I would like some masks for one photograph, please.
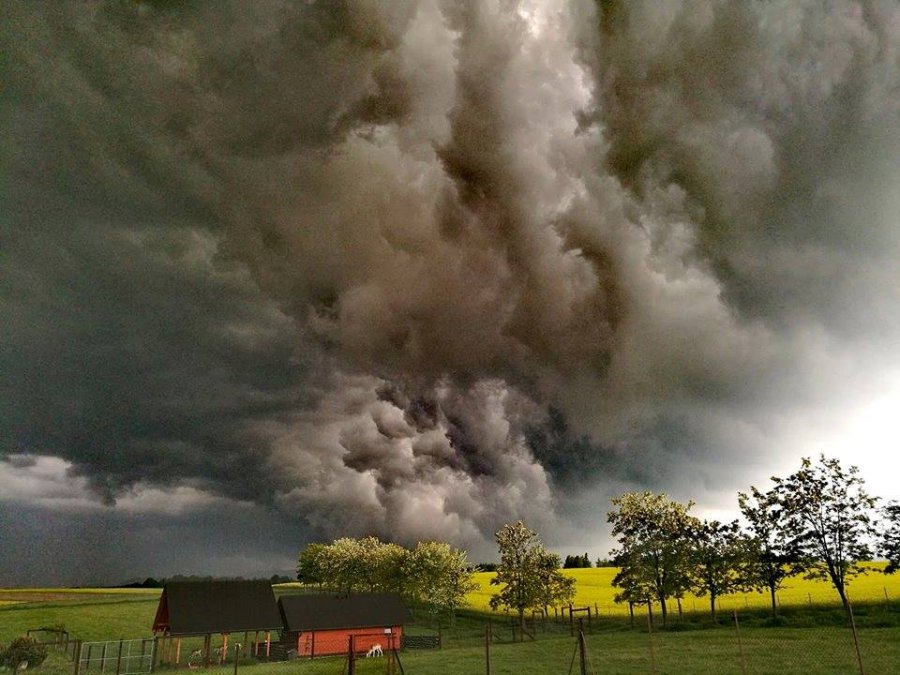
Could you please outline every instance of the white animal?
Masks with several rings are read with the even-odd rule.
[[[383,656],[383,649],[381,644],[376,643],[368,650],[366,654],[366,658],[379,656]]]

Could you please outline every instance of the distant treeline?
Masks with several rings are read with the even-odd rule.
[[[270,577],[219,576],[203,575],[175,575],[171,577],[157,579],[150,576],[142,581],[133,581],[107,587],[109,588],[163,588],[166,583],[170,581],[188,581],[205,582],[216,581],[253,580],[268,581],[273,584],[286,583],[293,581],[292,577],[275,574]]]

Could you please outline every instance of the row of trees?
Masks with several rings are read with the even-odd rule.
[[[803,573],[807,578],[829,580],[848,611],[847,586],[853,577],[868,570],[860,562],[870,560],[879,552],[890,560],[886,572],[897,570],[900,545],[900,505],[892,504],[884,508],[881,528],[874,517],[877,499],[867,493],[857,467],[843,468],[838,460],[821,457],[817,463],[804,458],[800,469],[786,478],[773,477],[773,487],[766,493],[754,487],[737,497],[745,525],[696,518],[689,513],[694,503],[682,504],[651,492],[627,494],[612,500],[613,508],[607,515],[618,543],[613,561],[620,569],[613,582],[620,590],[615,600],[635,604],[658,601],[665,624],[670,599],[680,600],[687,592],[709,597],[711,612],[715,619],[717,597],[738,590],[769,591],[773,614],[777,613],[776,594],[787,578]]]
[[[472,578],[474,569],[468,562],[466,553],[441,542],[420,542],[412,549],[381,541],[373,536],[360,539],[340,538],[329,544],[309,544],[299,554],[298,580],[345,594],[360,592],[393,592],[427,607],[434,619],[444,612],[449,614],[452,624],[456,608],[463,603],[466,595],[479,588]],[[520,522],[504,526],[496,535],[500,559],[490,583],[500,587],[490,600],[491,607],[495,609],[503,607],[516,612],[523,630],[526,611],[564,604],[574,599],[574,580],[560,574],[561,560],[557,554],[546,551],[536,533]],[[590,565],[588,558],[578,556],[579,563]]]
[[[419,542],[412,550],[392,543],[384,543],[374,536],[359,539],[349,538],[338,539],[329,544],[310,544],[299,554],[298,579],[305,583],[314,584],[345,594],[360,592],[393,592],[422,605],[437,619],[445,612],[454,620],[456,608],[460,606],[468,593],[479,588],[472,580],[473,571],[464,551],[458,550],[443,542]]]
[[[592,563],[586,552],[583,556],[575,555],[576,556],[567,555],[564,561],[563,566],[564,569],[592,568]]]

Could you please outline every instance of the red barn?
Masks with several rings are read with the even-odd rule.
[[[362,653],[379,644],[384,652],[400,648],[403,628],[412,618],[409,611],[399,596],[395,594],[362,594],[341,597],[322,595],[287,595],[279,598],[278,603],[284,626],[281,643],[291,642],[295,647],[299,656],[309,657],[347,653],[352,635],[355,652]]]

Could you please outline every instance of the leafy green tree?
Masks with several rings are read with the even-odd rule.
[[[716,520],[697,521],[690,535],[692,539],[690,553],[691,567],[690,574],[691,588],[697,596],[709,595],[711,617],[716,621],[716,599],[722,595],[732,592],[738,588],[740,583],[738,571],[745,557],[745,550],[741,540],[738,522],[722,523]]]
[[[419,542],[407,558],[405,576],[408,580],[408,590],[410,595],[427,607],[433,618],[437,618],[441,612],[448,612],[452,626],[455,621],[455,611],[464,601],[467,594],[477,589],[479,585],[472,581],[472,568],[464,551],[453,549],[449,544],[441,542]]]
[[[324,584],[342,593],[350,594],[355,592],[375,590],[378,585],[378,570],[376,562],[376,551],[382,544],[376,537],[366,537],[361,539],[341,538],[324,547],[317,557]]]
[[[896,502],[892,502],[884,507],[882,512],[884,528],[881,539],[881,554],[887,559],[888,563],[884,570],[884,574],[891,574],[900,569],[900,503]]]
[[[302,582],[308,584],[315,584],[322,585],[324,581],[323,572],[320,558],[327,545],[319,543],[313,543],[308,545],[299,553],[297,572],[297,579]]]
[[[27,636],[21,636],[12,640],[6,649],[0,655],[0,664],[11,669],[13,675],[17,673],[18,669],[24,665],[33,668],[41,665],[46,658],[48,653],[46,647],[37,643],[34,638]]]
[[[667,622],[667,600],[672,597],[681,597],[690,584],[690,536],[697,520],[687,513],[694,503],[684,505],[669,499],[667,495],[645,492],[628,494],[612,499],[614,509],[607,514],[607,521],[613,525],[612,535],[618,539],[619,547],[612,551],[614,561],[621,569],[612,582],[618,587],[625,589],[630,597],[638,589],[647,589],[660,604],[664,626]]]
[[[844,468],[837,459],[830,459],[822,455],[815,466],[808,457],[801,460],[801,469],[786,478],[774,478],[776,495],[783,514],[784,529],[792,544],[801,555],[800,561],[808,579],[830,580],[837,592],[845,609],[849,610],[846,588],[852,578],[867,571],[856,563],[871,559],[873,554],[870,544],[877,534],[872,515],[877,499],[867,493],[857,467]]]
[[[553,556],[551,571],[551,560],[536,533],[519,521],[505,526],[495,534],[499,550],[500,558],[496,574],[489,582],[502,588],[490,598],[490,606],[494,609],[504,606],[516,611],[518,615],[520,627],[524,636],[525,623],[524,616],[527,609],[543,607],[545,602],[552,603],[553,589],[564,589],[567,583],[558,568],[559,560],[558,556]]]
[[[408,581],[407,576],[407,562],[411,554],[409,550],[396,544],[379,542],[378,546],[374,547],[370,553],[370,562],[373,571],[369,581],[371,591],[389,592],[403,594]]]
[[[538,562],[538,573],[540,580],[539,604],[547,616],[550,607],[567,604],[573,601],[575,596],[575,580],[564,575],[559,572],[561,560],[557,554],[543,551]]]
[[[741,565],[740,573],[743,586],[749,590],[768,590],[770,597],[772,614],[777,617],[777,604],[776,595],[786,579],[798,573],[799,569],[795,564],[797,557],[790,544],[783,525],[783,514],[777,494],[773,491],[764,493],[751,485],[750,493],[738,493],[738,500],[741,513],[748,524],[745,539],[745,549],[747,554]]]

